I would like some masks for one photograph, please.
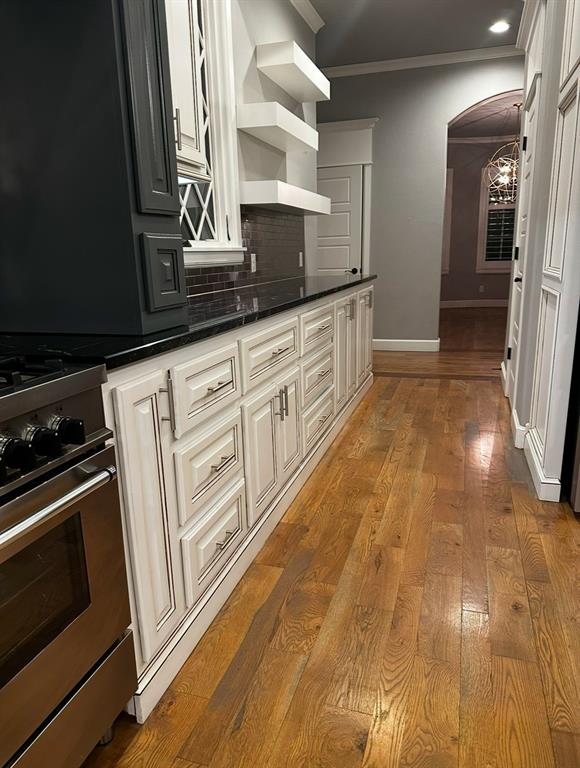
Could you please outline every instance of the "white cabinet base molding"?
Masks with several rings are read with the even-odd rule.
[[[517,412],[514,407],[511,416],[511,429],[515,447],[520,449],[524,448],[526,434],[528,430],[527,426],[522,425],[519,420]]]
[[[524,441],[524,451],[533,481],[535,490],[540,500],[552,502],[559,502],[561,493],[561,481],[557,478],[551,478],[546,476],[542,467],[541,448],[537,437],[534,430],[530,430],[526,434]]]

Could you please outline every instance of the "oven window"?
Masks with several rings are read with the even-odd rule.
[[[86,567],[80,515],[76,514],[0,565],[0,687],[7,683],[90,605],[90,595]]]

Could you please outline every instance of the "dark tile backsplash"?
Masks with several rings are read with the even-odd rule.
[[[243,263],[229,266],[203,267],[186,267],[186,282],[188,296],[269,282],[281,279],[304,276],[304,268],[299,266],[299,252],[305,250],[303,216],[253,207],[242,207],[241,212],[243,245],[246,249]],[[250,264],[251,252],[256,254],[256,272],[252,273]]]

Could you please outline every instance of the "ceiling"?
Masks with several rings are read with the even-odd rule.
[[[454,120],[449,127],[449,138],[456,138],[502,136],[511,136],[518,135],[520,131],[520,115],[514,105],[522,102],[523,95],[522,91],[512,91],[471,108]]]
[[[523,0],[310,0],[326,24],[317,35],[317,64],[323,67],[418,56],[438,53],[514,44],[523,7]],[[498,19],[504,19],[513,26],[506,34],[493,34],[488,28]]]

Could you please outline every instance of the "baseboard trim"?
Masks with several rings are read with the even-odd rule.
[[[502,390],[505,397],[508,397],[507,376],[507,372],[505,362],[503,359],[500,365],[500,373],[502,384]]]
[[[547,477],[544,473],[541,463],[541,458],[538,450],[538,446],[532,429],[526,432],[524,443],[524,452],[538,498],[543,501],[556,502],[560,502],[561,490],[561,483],[559,479]]]
[[[226,566],[220,577],[171,637],[156,659],[139,680],[138,688],[130,706],[139,723],[143,723],[152,711],[220,610],[245,572],[254,561],[261,548],[328,449],[372,385],[373,379],[372,373],[362,385],[349,404],[337,414],[331,428],[315,447],[303,460],[293,477],[273,502],[269,512],[264,514],[254,527],[236,554]]]
[[[522,425],[519,419],[516,409],[514,407],[511,413],[511,423],[512,435],[514,440],[514,444],[516,448],[520,449],[524,448],[526,434],[528,430],[526,426]]]
[[[440,301],[440,308],[477,308],[475,307],[483,308],[504,307],[508,307],[508,299],[476,299],[472,300],[456,300]]]
[[[379,351],[387,351],[438,352],[440,345],[440,338],[435,339],[373,339],[373,349]]]

